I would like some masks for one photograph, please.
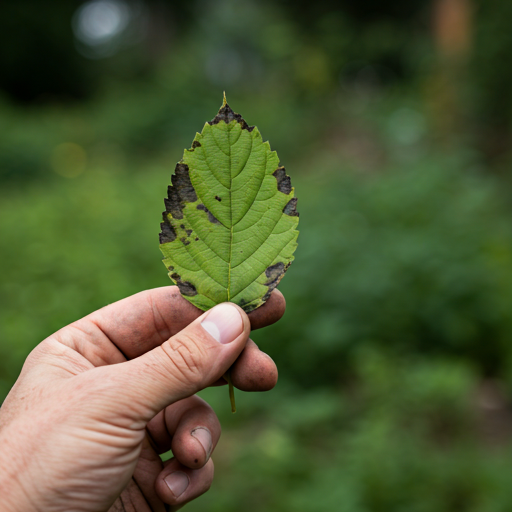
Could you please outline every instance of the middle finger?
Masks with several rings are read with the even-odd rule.
[[[171,449],[175,458],[182,464],[192,469],[202,468],[207,462],[220,437],[221,427],[218,419],[212,408],[198,396],[194,396],[181,400],[164,409],[148,423],[147,430],[158,454],[164,453]]]

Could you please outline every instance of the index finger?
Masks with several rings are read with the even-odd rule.
[[[160,345],[200,316],[203,312],[181,296],[177,286],[169,286],[144,291],[114,303],[90,314],[73,324],[88,335],[88,343],[81,343],[79,352],[96,365],[92,358],[100,358],[103,364],[110,364],[120,360],[110,361],[107,354],[111,353],[112,344],[128,359],[133,359]],[[275,289],[265,304],[248,315],[253,329],[257,329],[273,323],[281,318],[285,310],[285,301],[283,295]]]

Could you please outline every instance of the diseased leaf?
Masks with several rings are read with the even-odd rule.
[[[201,133],[197,133],[190,149],[186,150],[171,179],[161,225],[160,246],[169,275],[178,286],[183,296],[200,309],[206,310],[221,302],[232,301],[248,312],[262,305],[279,282],[291,263],[296,248],[298,216],[293,188],[284,168],[280,166],[278,156],[262,138],[258,129],[248,125],[242,117],[231,109],[224,98],[224,103],[213,120],[205,124]]]

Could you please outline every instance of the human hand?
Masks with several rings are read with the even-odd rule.
[[[80,512],[119,511],[155,512],[176,510],[208,489],[214,475],[210,455],[220,437],[220,425],[212,409],[194,393],[208,386],[224,383],[222,376],[230,367],[233,385],[248,392],[271,389],[277,381],[277,370],[272,360],[249,339],[250,327],[257,328],[276,322],[285,313],[284,297],[276,289],[264,306],[247,315],[234,304],[225,303],[203,313],[181,297],[177,287],[165,287],[142,292],[101,309],[62,329],[38,345],[28,357],[18,380],[0,409],[0,499],[3,512]],[[164,464],[158,454],[172,449],[174,458]]]

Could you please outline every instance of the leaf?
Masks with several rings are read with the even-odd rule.
[[[205,124],[201,133],[197,133],[190,149],[186,150],[171,179],[161,225],[160,246],[169,275],[178,286],[183,296],[200,309],[206,310],[221,302],[232,301],[248,312],[262,305],[279,282],[290,265],[296,248],[298,216],[293,188],[284,168],[280,167],[278,156],[262,138],[258,129],[248,125],[242,117],[231,109],[224,98],[224,103],[213,120]]]

